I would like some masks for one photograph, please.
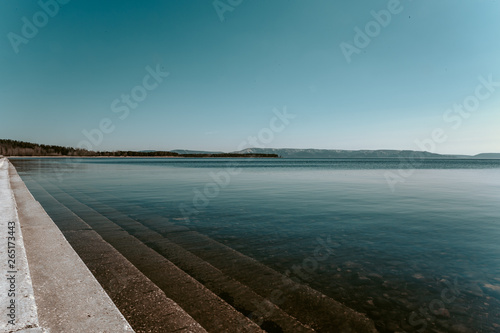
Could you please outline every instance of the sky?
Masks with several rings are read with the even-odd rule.
[[[483,152],[500,152],[500,19],[500,0],[433,1],[389,0],[340,1],[322,0],[211,0],[175,1],[159,0],[141,1],[119,0],[0,1],[0,138],[100,150],[162,150],[185,149],[231,152],[246,147],[342,149],[396,149],[423,150],[447,154],[475,154]]]

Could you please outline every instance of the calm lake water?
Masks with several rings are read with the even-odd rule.
[[[382,332],[500,332],[500,160],[427,160],[414,169],[402,168],[399,160],[383,159],[357,160],[305,159],[145,159],[91,158],[85,159],[11,159],[27,186],[53,184],[75,196],[87,195],[127,214],[147,214],[151,212],[168,218],[172,222],[199,232],[307,285],[371,318]],[[314,250],[321,244],[328,244],[328,256],[319,259]],[[35,197],[43,203],[34,190]]]

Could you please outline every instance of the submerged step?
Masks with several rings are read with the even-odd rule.
[[[158,287],[86,223],[54,198],[43,189],[35,184],[29,184],[48,208],[47,210],[58,223],[63,222],[62,226],[63,234],[91,271],[130,323],[136,332],[176,332],[187,331],[195,333],[207,332],[174,301],[168,298],[162,290]]]
[[[299,321],[320,332],[377,332],[373,321],[364,315],[340,303],[305,285],[294,282],[293,280],[253,259],[238,252],[229,247],[195,231],[187,229],[179,230],[179,226],[172,223],[166,218],[158,215],[154,216],[148,209],[134,208],[134,212],[131,216],[202,259],[208,262],[228,276],[248,286],[257,293],[299,320]],[[272,308],[264,302],[259,313],[270,313]],[[148,216],[148,219],[141,219],[141,216]]]
[[[60,231],[38,202],[34,199],[17,173],[14,167],[9,163],[9,172],[10,184],[15,197],[19,219],[22,230],[27,259],[32,282],[34,297],[37,308],[39,326],[45,330],[52,332],[133,332],[131,327],[79,257],[71,247]]]
[[[249,315],[252,316],[273,314],[273,308],[278,307],[306,325],[322,332],[329,332],[333,329],[337,332],[376,332],[373,322],[364,315],[353,310],[309,287],[298,283],[249,257],[238,252],[201,234],[169,222],[166,218],[159,216],[144,208],[134,207],[134,214],[129,215],[134,219],[139,221],[148,227],[158,232],[172,242],[189,251],[218,269],[225,275],[250,288],[267,301],[259,304],[260,310]],[[146,221],[142,216],[149,216]]]
[[[81,203],[56,187],[45,184],[51,196],[64,205],[85,221],[109,243],[121,253],[159,287],[164,291],[166,295],[178,304],[209,332],[263,332],[258,326],[233,308],[175,265],[125,231],[114,223],[91,208]]]
[[[279,329],[283,332],[315,332],[312,328],[305,325],[256,293],[247,286],[225,275],[215,267],[159,234],[121,212],[94,199],[81,192],[74,190],[70,192],[66,191],[69,195],[91,207],[117,224],[162,255],[184,271],[199,281],[217,295],[223,299],[244,315],[254,314],[251,319],[264,329]],[[271,310],[257,317],[261,308],[263,304]]]

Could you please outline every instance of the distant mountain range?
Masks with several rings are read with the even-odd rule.
[[[456,159],[463,158],[486,159],[500,159],[500,153],[484,153],[472,156],[470,155],[446,155],[427,152],[420,152],[409,150],[341,150],[315,149],[265,148],[248,148],[243,150],[234,152],[232,153],[245,154],[276,154],[283,158],[406,158],[414,157],[427,158],[443,158]]]
[[[500,159],[500,153],[483,153],[475,155],[446,155],[427,152],[421,152],[409,150],[344,150],[322,149],[264,148],[249,148],[238,151],[227,153],[216,151],[207,151],[176,149],[171,151],[155,151],[157,150],[99,152],[69,147],[51,146],[19,141],[0,139],[0,155],[11,156],[113,156],[117,157],[121,156],[138,157],[272,157],[293,158],[411,158],[415,157],[420,158],[475,159]]]
[[[500,153],[483,153],[475,155],[474,154],[473,158],[490,159],[500,159]]]

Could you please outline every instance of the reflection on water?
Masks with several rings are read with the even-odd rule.
[[[31,182],[50,182],[75,195],[80,192],[126,213],[140,205],[143,214],[150,212],[169,218],[171,222],[189,227],[300,281],[369,316],[382,332],[422,331],[437,332],[500,332],[500,160],[430,160],[424,162],[392,192],[384,176],[385,171],[400,169],[400,161],[384,159],[362,160],[306,160],[154,159],[117,159],[16,159],[12,161],[29,187]],[[329,256],[320,257],[315,252],[322,241]]]

